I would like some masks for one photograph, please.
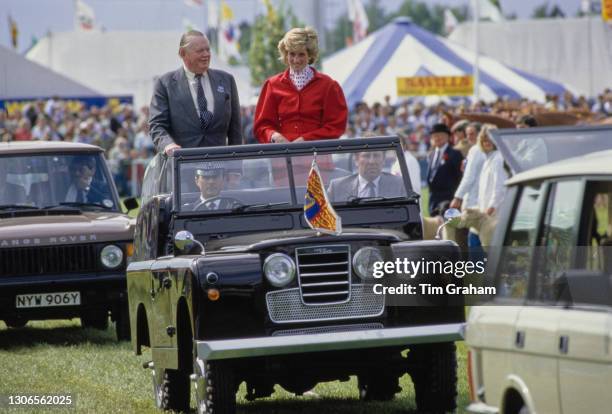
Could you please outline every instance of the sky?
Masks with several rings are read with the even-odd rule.
[[[205,7],[194,8],[186,5],[185,0],[82,0],[94,10],[96,23],[108,30],[182,30],[184,18],[202,29],[206,20]],[[60,32],[70,31],[74,29],[75,0],[0,0],[0,44],[11,48],[8,18],[9,14],[19,27],[19,52],[23,53],[30,47],[33,37],[40,38],[45,36],[49,31]],[[262,0],[225,0],[232,9],[238,21],[252,21],[257,13],[263,9]],[[528,18],[535,7],[547,1],[543,0],[501,0],[502,11],[507,14],[515,13],[520,18]],[[346,12],[346,0],[313,0],[320,2],[324,13],[326,25],[331,25],[335,19]],[[299,17],[308,23],[312,17],[312,0],[285,0]],[[580,0],[548,0],[559,5],[566,15],[573,17],[580,6]],[[470,0],[425,0],[429,3],[456,6],[467,5]],[[388,12],[397,11],[403,0],[380,0]],[[281,0],[273,0],[274,4]],[[368,0],[362,0],[366,5]]]

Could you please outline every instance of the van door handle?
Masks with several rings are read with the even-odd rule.
[[[563,354],[567,354],[569,350],[569,337],[566,335],[561,335],[559,339],[559,351]]]
[[[515,346],[518,348],[524,348],[525,342],[525,336],[526,336],[524,331],[518,331],[516,332],[515,341]]]

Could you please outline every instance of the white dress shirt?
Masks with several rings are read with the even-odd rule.
[[[204,93],[207,103],[207,110],[214,114],[214,97],[208,74],[208,72],[204,72],[206,73],[202,74],[201,81],[203,88]],[[196,113],[200,114],[197,100],[197,82],[195,78],[195,73],[191,72],[184,66],[184,69],[188,80],[190,92],[196,109]]]
[[[474,208],[478,206],[479,192],[479,182],[486,157],[478,145],[475,145],[470,148],[466,157],[466,164],[462,179],[455,193],[454,197],[462,200],[462,208]]]
[[[370,181],[369,181],[360,175],[358,177],[358,197],[369,197],[368,190],[366,187]],[[380,176],[379,176],[371,182],[374,184],[374,196],[376,197],[378,196],[380,192],[379,188]]]

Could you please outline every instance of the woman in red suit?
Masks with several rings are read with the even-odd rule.
[[[256,137],[262,143],[277,143],[339,138],[346,130],[348,112],[345,97],[339,84],[328,76],[319,72],[311,66],[319,56],[317,31],[308,28],[295,28],[288,31],[278,45],[281,60],[288,66],[287,70],[270,78],[264,83],[255,112],[254,131]]]

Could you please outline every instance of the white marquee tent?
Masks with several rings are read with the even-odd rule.
[[[42,39],[28,52],[27,57],[33,61],[52,69],[107,95],[133,95],[135,107],[149,104],[155,79],[166,72],[179,68],[182,63],[178,54],[178,48],[181,32],[170,31],[166,32],[142,31],[114,31],[110,32],[82,33],[78,32],[55,33]],[[251,98],[251,88],[249,84],[249,70],[245,67],[233,67],[221,61],[213,55],[211,68],[224,70],[234,75],[237,83],[241,104],[247,104]]]
[[[479,48],[482,53],[517,68],[552,80],[570,85],[579,93],[594,96],[600,93],[606,88],[612,87],[612,25],[606,24],[600,16],[579,18],[518,20],[495,23],[479,23]],[[473,24],[466,22],[461,24],[452,32],[449,39],[469,49],[474,48]]]
[[[54,72],[45,67],[33,62],[5,47],[0,46],[0,99],[44,98],[53,96],[66,97],[98,97],[103,94],[76,82],[60,74]]]
[[[383,101],[385,95],[389,95],[393,103],[397,98],[396,77],[425,76],[453,76],[471,74],[473,69],[474,54],[464,47],[428,32],[406,18],[398,18],[354,45],[334,54],[323,61],[323,71],[341,84],[350,107],[360,100],[370,103]],[[565,86],[510,67],[491,58],[481,55],[479,60],[480,76],[480,98],[489,101],[498,97],[519,98],[523,97],[543,102],[546,93],[564,93]]]

